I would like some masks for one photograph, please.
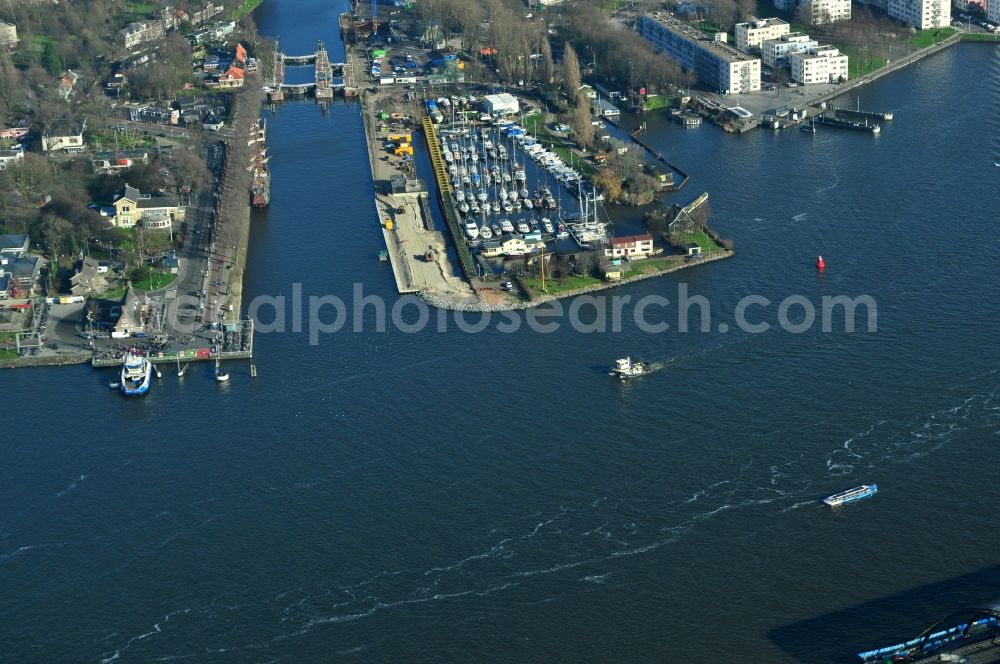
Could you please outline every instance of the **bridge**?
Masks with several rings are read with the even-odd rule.
[[[318,101],[325,101],[331,99],[335,90],[344,90],[346,83],[336,83],[334,79],[349,74],[350,68],[343,63],[331,63],[323,41],[320,40],[314,53],[310,55],[288,55],[281,51],[279,45],[275,44],[273,77],[265,83],[265,91],[271,102],[283,101],[285,96],[302,96],[313,94]],[[315,67],[314,83],[285,83],[286,68],[290,66],[311,66]]]

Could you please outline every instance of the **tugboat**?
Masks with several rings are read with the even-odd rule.
[[[135,351],[129,350],[124,358],[120,376],[119,388],[124,396],[140,396],[148,393],[152,371],[152,365],[146,357]]]
[[[873,496],[877,492],[878,488],[876,484],[864,485],[834,494],[824,499],[823,502],[827,505],[833,507],[860,500]]]
[[[649,365],[642,362],[633,362],[629,356],[625,356],[627,357],[616,360],[616,364],[609,375],[617,375],[623,380],[633,377],[637,377],[649,373]]]

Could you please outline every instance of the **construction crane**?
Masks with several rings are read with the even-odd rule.
[[[376,36],[378,31],[377,24],[377,0],[372,0],[372,7],[371,30],[371,35]]]

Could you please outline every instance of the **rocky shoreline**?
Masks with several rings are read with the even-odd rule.
[[[659,277],[669,273],[731,257],[736,253],[731,250],[722,250],[709,256],[657,271],[634,276],[617,281],[594,284],[583,288],[560,292],[558,295],[544,295],[528,302],[519,302],[496,304],[458,302],[421,291],[417,296],[430,306],[441,309],[470,312],[498,312],[530,309],[548,302],[615,288],[647,279]]]

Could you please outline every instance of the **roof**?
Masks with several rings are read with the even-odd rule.
[[[61,118],[53,121],[49,124],[48,129],[43,133],[47,136],[76,136],[82,134],[85,123],[81,123],[68,118]]]
[[[0,251],[12,249],[22,250],[27,245],[28,236],[21,234],[5,234],[0,236]]]
[[[115,200],[128,200],[137,203],[142,197],[140,191],[126,183],[124,189],[123,193],[118,196]]]
[[[611,241],[613,245],[633,244],[643,241],[652,241],[653,237],[649,233],[640,235],[617,237],[612,239]]]
[[[223,74],[219,76],[220,80],[222,78],[238,80],[241,80],[245,78],[245,73],[240,67],[230,66],[228,70]]]
[[[688,249],[700,249],[700,245],[699,244],[694,242],[689,242],[691,243],[686,243],[682,245],[683,248]]]
[[[156,197],[143,197],[137,201],[137,207],[141,209],[144,208],[161,208],[178,207],[178,200],[165,196],[158,196]]]
[[[748,61],[752,61],[757,59],[724,42],[715,41],[711,35],[698,29],[692,25],[666,13],[658,12],[652,14],[643,14],[642,19],[656,23],[674,35],[695,46],[703,51],[712,52],[728,63]]]

